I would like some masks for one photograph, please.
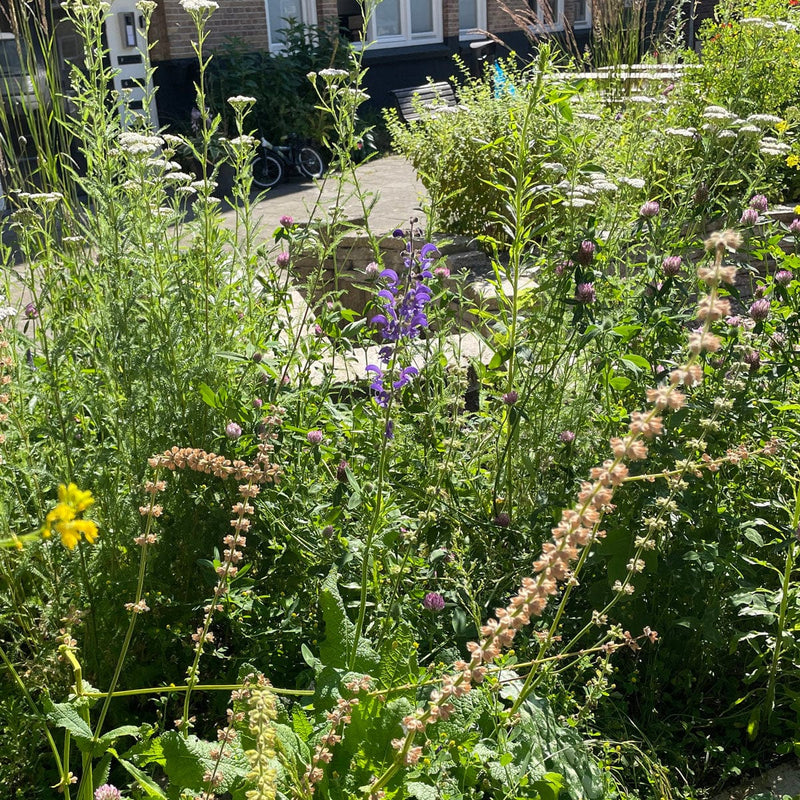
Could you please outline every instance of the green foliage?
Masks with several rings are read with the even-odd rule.
[[[798,736],[797,471],[800,225],[769,220],[756,190],[781,193],[775,159],[791,148],[792,125],[768,120],[749,135],[731,110],[701,106],[692,78],[655,99],[612,104],[592,86],[563,86],[544,46],[534,69],[509,68],[506,93],[478,80],[460,88],[461,109],[390,127],[429,187],[433,225],[477,234],[490,259],[481,283],[456,274],[412,232],[408,249],[365,232],[356,250],[338,209],[300,225],[284,219],[273,236],[290,261],[256,242],[245,110],[200,126],[194,142],[120,129],[118,109],[109,103],[97,8],[70,4],[97,45],[86,77],[75,76],[87,174],[72,174],[89,199],[81,205],[37,191],[15,170],[14,244],[0,243],[13,318],[3,304],[0,496],[0,715],[14,740],[0,754],[0,782],[22,797],[46,797],[58,785],[69,800],[90,800],[95,788],[110,781],[131,795],[176,799],[214,793],[245,800],[258,765],[280,796],[444,800],[688,797],[796,747]],[[237,94],[282,98],[305,86],[303,132],[321,134],[335,155],[341,197],[352,190],[367,217],[371,203],[352,165],[364,68],[351,52],[345,70],[324,72],[345,52],[298,27],[268,69],[286,67],[282,89],[247,83],[272,73],[236,51],[218,77],[218,99]],[[42,539],[45,520],[59,532],[55,487],[73,482],[92,493],[99,538],[66,550],[57,536]],[[234,230],[224,224],[212,190],[218,163],[208,156],[225,127],[225,159],[236,170]],[[339,379],[344,352],[386,372],[383,391]],[[422,336],[388,334],[376,353],[382,314],[409,313]],[[743,232],[739,243],[701,248],[711,222]],[[170,161],[183,145],[195,153],[203,179],[181,174]],[[687,397],[656,418],[654,385],[674,401],[680,379]],[[346,283],[354,261],[364,311],[352,309]],[[46,749],[29,754],[16,742],[36,730]],[[188,4],[202,42],[207,7]],[[707,277],[722,267],[737,270],[735,283]],[[757,220],[740,221],[748,203]]]
[[[795,105],[800,87],[798,68],[800,61],[800,47],[796,27],[798,16],[792,5],[778,0],[756,0],[756,2],[722,2],[716,6],[715,18],[706,22],[700,32],[702,47],[702,67],[698,72],[701,95],[708,103],[720,103],[743,117],[755,113],[783,115],[789,105]]]
[[[234,124],[233,112],[227,101],[229,97],[240,95],[253,96],[257,101],[248,123],[269,140],[276,143],[291,134],[322,142],[333,121],[317,108],[318,98],[307,76],[309,72],[332,68],[348,69],[350,65],[350,46],[334,26],[316,27],[293,21],[282,32],[283,46],[277,53],[253,52],[242,40],[232,39],[215,53],[209,73],[209,102],[213,110],[223,117],[223,130],[232,131]]]

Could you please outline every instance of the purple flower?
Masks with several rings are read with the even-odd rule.
[[[394,439],[394,421],[390,419],[386,423],[384,434],[386,439],[390,440]]]
[[[742,213],[740,220],[740,224],[747,226],[752,226],[758,221],[759,215],[757,210],[753,208],[746,208]]]
[[[565,430],[560,433],[559,437],[560,441],[568,444],[574,442],[576,435],[572,430]]]
[[[263,400],[259,397],[255,397],[254,399],[253,397],[252,404],[253,408],[257,410],[262,408],[263,404]]]
[[[424,609],[431,612],[437,613],[442,611],[445,606],[445,601],[442,595],[437,592],[429,592],[424,597],[422,603]]]
[[[392,235],[395,238],[403,238],[404,234],[404,232],[400,229],[397,229],[393,230]]]
[[[333,538],[335,531],[334,527],[331,525],[326,525],[322,530],[322,536],[327,539]]]
[[[750,317],[756,322],[760,322],[766,320],[769,315],[770,309],[770,301],[765,298],[760,298],[753,302],[749,310]]]
[[[578,263],[585,266],[591,263],[595,253],[596,248],[594,243],[589,240],[583,240],[575,256]]]
[[[95,800],[120,800],[121,796],[120,790],[110,784],[104,784],[95,789],[94,796]]]
[[[787,270],[779,270],[774,277],[775,283],[781,286],[787,286],[793,280],[793,275],[791,271]]]
[[[751,350],[743,355],[743,362],[749,366],[751,372],[757,371],[761,364],[761,360],[760,353],[755,350]]]
[[[647,219],[651,219],[657,216],[660,211],[660,204],[655,199],[644,203],[640,208],[639,212],[641,216]]]
[[[757,194],[752,197],[749,202],[749,207],[758,212],[763,213],[767,211],[768,205],[768,199],[762,194]]]
[[[253,362],[256,363],[260,363],[263,359],[263,355],[262,353],[257,351],[253,353],[252,358]]]
[[[560,277],[566,272],[571,271],[575,264],[569,259],[565,259],[555,266],[555,270],[556,276]]]
[[[737,328],[742,326],[742,318],[738,315],[727,316],[725,321],[728,325],[732,327]]]
[[[25,305],[24,309],[25,317],[28,319],[37,319],[39,316],[39,312],[34,303],[30,302]]]
[[[669,256],[664,258],[662,265],[663,272],[666,277],[674,277],[678,275],[681,269],[682,263],[682,258],[679,256]]]
[[[242,434],[242,430],[240,426],[235,422],[229,422],[225,429],[225,433],[228,438],[234,440],[238,439]]]
[[[502,395],[502,401],[507,405],[512,405],[516,404],[519,398],[518,393],[514,390],[510,390],[510,391]]]
[[[322,431],[318,430],[310,430],[307,434],[306,438],[309,443],[313,446],[317,446],[321,444],[323,440],[323,435]]]
[[[585,304],[593,304],[596,300],[596,294],[593,283],[582,283],[577,285],[575,298],[578,303]]]
[[[367,264],[365,268],[365,275],[370,279],[374,279],[378,277],[381,272],[381,267],[374,261]]]
[[[796,218],[789,224],[788,228],[789,232],[795,235],[800,234],[800,218]]]
[[[336,478],[338,482],[343,483],[347,482],[347,471],[349,467],[349,463],[345,460],[341,460],[337,468],[336,474]]]
[[[438,279],[443,280],[450,277],[450,269],[446,266],[442,265],[436,267],[433,271],[433,275]]]
[[[766,285],[760,283],[755,286],[754,292],[754,296],[757,298],[764,298],[766,291]]]
[[[290,262],[290,254],[286,251],[282,251],[276,258],[276,263],[279,268],[284,268],[288,266]]]
[[[294,224],[294,220],[292,216],[288,215],[282,215],[279,221],[280,225],[284,228],[291,228]]]
[[[495,525],[505,528],[509,527],[511,522],[510,515],[506,512],[499,512],[495,517],[493,521]]]

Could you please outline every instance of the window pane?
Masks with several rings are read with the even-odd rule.
[[[280,32],[287,27],[286,19],[291,19],[298,21],[303,21],[303,16],[301,0],[267,0],[271,38],[271,43],[279,43],[283,41]]]
[[[575,22],[583,22],[587,21],[587,0],[576,0],[575,9]]]
[[[432,0],[410,0],[411,14],[411,30],[412,34],[419,33],[425,33],[433,31],[433,17]]]
[[[459,0],[459,30],[471,30],[478,27],[477,20],[477,4],[478,0]]]
[[[375,12],[375,20],[376,30],[378,38],[386,36],[398,36],[402,34],[400,0],[382,0],[377,6]]]

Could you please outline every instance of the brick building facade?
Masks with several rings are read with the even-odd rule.
[[[530,48],[526,36],[497,0],[381,0],[365,33],[371,43],[363,62],[369,67],[366,82],[374,106],[390,103],[390,89],[423,83],[430,77],[436,80],[448,79],[454,72],[453,55],[461,55],[468,65],[475,55],[469,44],[477,40],[485,40],[487,32],[501,40],[507,48],[523,54]],[[234,36],[256,51],[274,51],[280,47],[280,28],[284,18],[289,17],[311,24],[324,24],[333,20],[357,42],[364,26],[359,0],[219,0],[219,7],[212,16],[206,50],[212,51]],[[196,76],[195,55],[192,46],[194,28],[191,19],[176,0],[159,0],[151,29],[152,58],[158,68],[156,78],[161,116],[165,122],[184,116],[193,96],[192,84]],[[552,3],[542,15],[549,23],[541,29],[557,34],[564,29],[564,18],[574,25],[577,37],[588,36],[590,24],[590,0],[537,0]],[[527,0],[506,0],[508,5],[521,4]],[[539,5],[528,6],[539,12]]]

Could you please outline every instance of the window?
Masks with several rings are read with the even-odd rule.
[[[564,5],[564,0],[530,0],[530,6],[538,22],[539,29],[548,30],[559,30],[563,28]],[[584,0],[577,0],[578,4]]]
[[[585,28],[591,26],[591,0],[575,0],[574,11],[573,26],[576,28]]]
[[[486,33],[482,33],[486,28],[486,0],[459,0],[459,30],[461,39],[478,38],[484,38]]]
[[[268,25],[270,50],[279,50],[285,45],[282,33],[288,26],[288,20],[311,25],[316,24],[316,9],[314,0],[266,0],[267,21]]]
[[[370,49],[374,49],[441,42],[442,36],[441,0],[380,0],[376,6],[366,32],[366,38],[372,43]],[[340,19],[349,18],[346,0],[339,0],[338,5]],[[349,23],[347,27],[354,29],[353,23]]]

